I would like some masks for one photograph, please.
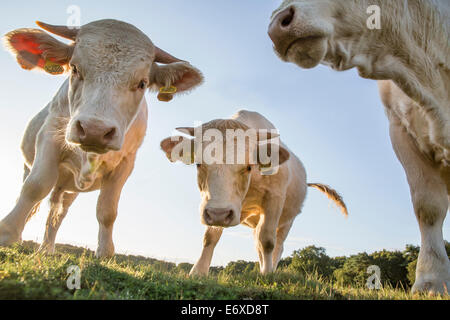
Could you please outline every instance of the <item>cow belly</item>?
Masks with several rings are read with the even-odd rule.
[[[384,82],[380,85],[390,90],[381,91],[381,96],[385,105],[386,111],[390,122],[399,122],[401,126],[403,126],[415,141],[418,148],[421,152],[433,161],[444,166],[448,166],[450,163],[450,150],[446,150],[442,147],[433,143],[430,138],[431,134],[431,127],[430,120],[423,110],[423,108],[405,94],[395,85],[390,81],[388,82]]]
[[[49,113],[49,106],[41,110],[28,124],[22,139],[21,148],[26,164],[31,167],[34,161],[35,154],[36,140],[37,136],[43,125]]]
[[[404,104],[398,104],[393,110],[399,119],[401,125],[405,127],[407,131],[414,139],[420,151],[435,162],[444,166],[448,166],[450,163],[450,150],[447,151],[447,156],[444,148],[431,142],[430,137],[430,125],[425,115],[420,108],[414,108],[413,106]]]

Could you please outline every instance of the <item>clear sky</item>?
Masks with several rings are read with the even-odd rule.
[[[117,252],[143,255],[178,262],[194,262],[200,255],[204,228],[200,223],[199,210],[200,196],[197,188],[195,167],[170,163],[159,149],[159,142],[179,126],[193,126],[195,122],[228,117],[241,108],[260,112],[276,125],[284,141],[302,160],[306,168],[309,182],[322,182],[330,185],[342,194],[349,210],[349,216],[346,220],[322,193],[309,189],[302,213],[296,220],[286,242],[284,257],[294,250],[312,244],[326,248],[329,255],[336,256],[383,249],[403,249],[407,243],[420,244],[420,238],[410,199],[409,190],[404,172],[393,152],[388,134],[388,124],[378,93],[376,82],[359,78],[355,70],[338,73],[322,66],[307,71],[279,60],[274,54],[267,30],[270,14],[282,1],[267,0],[225,1],[198,0],[194,1],[173,0],[157,1],[70,1],[10,1],[3,3],[0,15],[0,30],[2,34],[20,27],[35,27],[35,19],[55,24],[65,24],[68,18],[67,9],[72,4],[80,6],[82,24],[105,18],[114,18],[134,24],[149,36],[155,44],[178,57],[189,61],[205,73],[205,84],[189,95],[183,95],[168,103],[159,102],[154,94],[147,94],[150,110],[149,128],[146,139],[138,154],[135,171],[124,187],[114,231],[114,239]],[[24,164],[19,146],[27,122],[48,103],[64,80],[63,76],[53,76],[21,70],[10,54],[2,50],[0,56],[0,140],[2,147],[0,162],[0,219],[12,209],[20,191]],[[74,244],[96,249],[98,228],[95,212],[97,192],[81,195],[72,207],[57,236],[57,242]],[[226,230],[215,251],[213,265],[222,265],[237,259],[258,260],[250,229],[240,226]],[[48,208],[45,200],[39,213],[27,225],[23,234],[25,240],[42,241]],[[450,222],[448,218],[444,226],[444,238],[450,238]]]

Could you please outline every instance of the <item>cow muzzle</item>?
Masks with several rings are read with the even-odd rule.
[[[203,220],[206,225],[211,226],[229,227],[237,224],[240,222],[235,223],[236,217],[236,212],[230,207],[226,208],[205,208],[203,214]]]
[[[283,60],[295,63],[303,68],[311,68],[319,64],[326,54],[327,46],[327,40],[328,32],[319,26],[317,22],[308,17],[303,13],[299,12],[301,10],[292,4],[290,7],[286,8],[273,17],[268,29],[268,34],[274,45],[274,49],[278,56]]]
[[[73,121],[67,137],[66,138],[68,142],[79,146],[83,151],[101,154],[111,151],[116,151],[121,149],[121,138],[117,126],[99,119],[78,119]]]

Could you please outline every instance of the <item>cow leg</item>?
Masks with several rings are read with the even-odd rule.
[[[47,220],[46,225],[46,229],[43,242],[38,250],[40,252],[49,254],[53,254],[55,250],[55,241],[58,230],[70,207],[78,195],[78,193],[69,193],[65,192],[58,188],[53,191],[50,200],[50,211]]]
[[[97,219],[99,223],[98,246],[96,253],[97,258],[106,257],[110,257],[114,255],[114,246],[112,237],[113,227],[117,214],[118,204],[123,186],[133,170],[136,153],[123,159],[119,165],[108,175],[103,178],[101,189],[97,205]]]
[[[21,242],[21,236],[31,210],[44,198],[48,195],[56,183],[58,176],[58,167],[60,156],[60,147],[51,134],[52,130],[44,127],[39,133],[37,138],[36,147],[37,151],[33,166],[30,173],[24,182],[19,199],[13,209],[0,223],[0,245],[6,246],[17,242]]]
[[[282,254],[284,249],[284,243],[291,228],[294,221],[290,221],[282,226],[279,226],[276,231],[276,242],[274,250],[272,259],[273,263],[273,270],[276,270]]]
[[[446,184],[437,167],[420,153],[411,137],[400,124],[391,121],[390,130],[391,138],[394,149],[405,170],[410,188],[413,205],[421,234],[421,246],[418,259],[416,271],[416,278],[412,292],[426,291],[433,293],[439,292],[442,293],[450,288],[450,262],[445,249],[442,227],[447,213],[449,203]]]
[[[255,227],[253,230],[253,235],[256,245],[256,249],[258,256],[259,263],[260,269],[261,270],[262,270],[263,262],[263,254],[261,250],[259,245],[258,244],[258,232],[257,234],[258,229]]]
[[[261,217],[255,231],[257,247],[260,257],[260,270],[262,274],[267,274],[274,271],[273,261],[272,260],[276,237],[276,231],[282,209],[280,204],[282,201],[278,198],[272,199],[267,202],[264,207],[264,213]]]
[[[209,270],[214,250],[217,244],[221,237],[224,228],[218,227],[207,227],[206,231],[204,235],[203,244],[203,248],[201,256],[197,262],[190,271],[190,275],[195,275],[204,276],[208,275]]]

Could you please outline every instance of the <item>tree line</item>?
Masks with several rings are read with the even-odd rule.
[[[295,272],[301,274],[316,274],[322,278],[335,282],[341,285],[358,286],[364,286],[370,274],[367,273],[368,266],[377,265],[381,270],[380,278],[382,285],[389,285],[395,287],[410,288],[414,282],[416,266],[420,247],[408,244],[403,251],[395,251],[383,250],[374,252],[370,254],[364,252],[349,256],[345,256],[331,257],[326,254],[325,248],[312,245],[295,251],[288,257],[281,260],[277,270],[285,270]],[[231,262],[225,267],[211,267],[210,272],[212,274],[224,273],[230,275],[240,275],[259,271],[259,263],[240,260]],[[180,263],[176,268],[188,272],[193,264],[185,263]],[[445,245],[447,253],[450,258],[450,242],[445,241]]]

